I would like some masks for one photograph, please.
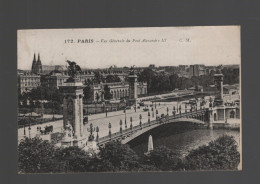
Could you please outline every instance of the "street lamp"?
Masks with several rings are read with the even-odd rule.
[[[97,134],[96,139],[97,143],[99,141],[99,137],[98,133],[99,131],[99,127],[97,125],[96,130]]]
[[[24,135],[25,137],[26,133],[25,125],[23,125],[24,127]]]
[[[120,126],[120,132],[122,135],[122,120],[120,118],[120,124],[119,122]]]
[[[94,140],[94,136],[93,133],[95,130],[95,128],[94,128],[92,123],[90,123],[90,128],[87,128],[87,131],[91,133],[90,134],[88,140],[89,141],[93,141]]]
[[[132,120],[132,115],[130,118],[130,127],[132,132],[133,127],[132,122],[133,118]]]
[[[152,116],[154,119],[154,111],[153,106],[151,110],[152,110]]]
[[[29,119],[29,129],[28,127],[29,131],[29,138],[31,138],[31,119]]]
[[[141,122],[142,118],[142,115],[140,113],[139,117],[140,121],[140,126],[142,130],[142,120]]]
[[[175,109],[171,112],[173,113],[173,117],[175,117],[175,113],[176,113]]]
[[[109,131],[109,136],[111,139],[111,126],[112,128],[110,121],[108,125]]]
[[[127,124],[126,115],[126,99],[124,99],[125,105],[125,128],[127,128]]]
[[[210,96],[209,103],[210,101],[209,106],[210,107],[212,107],[212,101],[213,101],[211,97]]]
[[[150,111],[148,111],[148,122],[150,126]]]
[[[158,110],[156,108],[156,120],[158,117]]]

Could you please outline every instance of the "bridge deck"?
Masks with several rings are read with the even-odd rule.
[[[205,122],[201,120],[195,119],[199,116],[204,117],[206,110],[202,109],[204,110],[199,110],[194,112],[190,112],[169,116],[169,118],[159,118],[159,119],[148,122],[142,123],[142,126],[138,125],[131,128],[125,129],[120,132],[120,131],[113,134],[109,135],[99,138],[98,143],[100,145],[102,145],[108,142],[113,141],[120,141],[124,144],[126,143],[149,130],[166,123],[183,122],[190,122],[203,125],[205,124]]]

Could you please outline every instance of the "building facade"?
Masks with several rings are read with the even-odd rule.
[[[104,83],[100,84],[92,85],[93,98],[92,99],[93,101],[97,101],[101,101],[102,91],[103,90],[105,85],[107,85],[109,88],[112,95],[112,99],[110,100],[119,100],[123,98],[128,98],[129,96],[129,84],[125,82],[117,82],[115,83]],[[137,95],[146,95],[147,93],[147,83],[137,83]],[[97,98],[97,93],[99,97],[99,99],[97,100]]]
[[[25,92],[25,93],[31,91],[31,90],[36,88],[41,85],[41,76],[33,73],[25,72],[27,73],[19,73],[18,76],[18,90],[19,94],[21,94]]]

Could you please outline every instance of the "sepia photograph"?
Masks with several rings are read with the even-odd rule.
[[[205,26],[110,28],[48,29],[25,29],[17,31],[17,88],[18,92],[17,129],[18,174],[46,173],[129,172],[171,172],[210,171],[242,171],[242,156],[241,61],[241,31],[240,26],[231,26]]]

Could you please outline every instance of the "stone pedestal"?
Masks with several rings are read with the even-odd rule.
[[[62,144],[62,145],[67,146],[75,146],[84,147],[84,146],[86,142],[86,138],[83,133],[84,126],[83,125],[83,89],[84,87],[82,83],[76,80],[72,81],[74,82],[69,82],[65,83],[65,85],[60,87],[61,90],[64,96],[63,103],[63,126],[65,130],[67,125],[68,125],[72,127],[71,134],[72,134],[70,139],[66,138],[63,139]]]

